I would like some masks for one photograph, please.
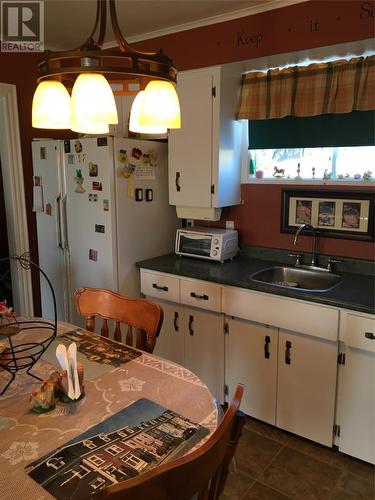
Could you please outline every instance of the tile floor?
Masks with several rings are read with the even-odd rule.
[[[254,419],[248,418],[236,454],[237,473],[231,473],[228,478],[227,484],[221,500],[285,500],[289,499],[306,500],[375,500],[375,468],[365,463],[338,452],[319,445],[282,431]]]

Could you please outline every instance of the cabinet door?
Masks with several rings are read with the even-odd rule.
[[[227,328],[228,333],[225,337],[225,380],[229,390],[228,401],[232,398],[237,383],[242,383],[246,386],[241,405],[241,410],[247,414],[271,424],[275,425],[276,407],[276,390],[278,329],[261,324],[237,319],[226,318]]]
[[[179,74],[177,88],[181,110],[182,124],[181,129],[171,130],[169,136],[169,203],[176,206],[195,207],[211,207],[212,159],[212,128],[213,102],[212,89],[214,85],[212,72],[207,70]]]
[[[208,387],[211,392],[220,402],[224,402],[224,342],[223,315],[215,313],[201,311],[189,308],[185,308],[185,361],[184,366],[196,374]]]
[[[159,303],[163,309],[164,313],[164,317],[162,327],[158,337],[154,351],[156,355],[177,363],[183,365],[184,363],[184,335],[181,314],[181,308],[179,305],[172,303],[160,302],[156,301],[152,298],[153,301]]]
[[[339,396],[340,417],[338,422],[340,425],[340,438],[339,449],[343,452],[371,463],[375,463],[375,353],[349,347],[347,347],[346,352],[345,364],[342,368],[342,383]]]
[[[328,446],[332,446],[337,367],[337,356],[338,348],[337,343],[284,330],[279,330],[279,347],[276,426]]]

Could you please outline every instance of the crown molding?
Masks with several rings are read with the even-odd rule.
[[[253,15],[263,12],[289,6],[300,3],[304,3],[311,0],[270,0],[260,4],[246,8],[201,19],[194,21],[173,26],[129,37],[126,38],[128,43],[135,43],[141,41],[164,36],[201,27],[219,23]],[[113,42],[106,42],[103,46],[104,49],[109,49],[117,46],[116,42],[112,41]]]

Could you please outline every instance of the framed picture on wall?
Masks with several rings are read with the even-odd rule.
[[[368,191],[336,191],[296,190],[284,189],[282,193],[281,222],[281,233],[295,233],[301,224],[310,224],[324,236],[329,237],[374,241],[374,225],[375,193]]]

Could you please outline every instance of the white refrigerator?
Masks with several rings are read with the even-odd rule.
[[[106,136],[67,140],[35,139],[32,144],[34,177],[34,210],[36,214],[40,266],[50,279],[56,294],[58,319],[82,326],[84,321],[76,312],[72,294],[79,287],[96,287],[110,289],[129,296],[140,296],[139,275],[134,262],[173,251],[176,228],[180,225],[174,207],[168,204],[168,185],[167,144],[155,141],[116,138]],[[45,280],[41,277],[42,316],[48,318],[53,318],[52,297]]]

